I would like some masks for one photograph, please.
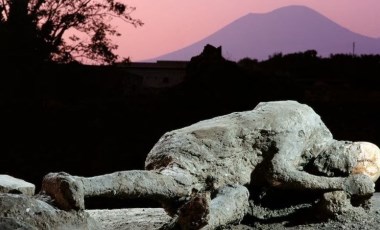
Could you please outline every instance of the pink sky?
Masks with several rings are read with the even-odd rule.
[[[181,0],[122,0],[128,4],[138,8],[131,16],[141,19],[145,24],[144,26],[136,29],[132,26],[127,24],[122,24],[118,25],[118,29],[123,35],[115,41],[119,46],[118,55],[131,57],[132,61],[139,61],[155,57],[184,47],[202,39],[207,36],[220,29],[234,20],[249,13],[265,13],[284,6],[293,5],[303,5],[312,8],[341,25],[355,32],[372,37],[380,37],[380,0],[269,0],[193,0],[189,1]]]

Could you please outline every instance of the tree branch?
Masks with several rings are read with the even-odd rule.
[[[32,10],[31,11],[31,15],[36,15],[37,11],[39,10],[42,5],[42,4],[46,2],[46,0],[37,0],[37,1]]]
[[[8,3],[4,0],[2,0],[3,8],[4,13],[6,17],[7,20],[9,16],[9,13],[7,9],[7,5],[9,5],[9,3]]]

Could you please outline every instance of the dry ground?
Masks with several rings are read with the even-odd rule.
[[[380,229],[380,193],[375,193],[372,199],[373,207],[368,213],[358,213],[354,215],[350,214],[339,217],[337,220],[332,221],[332,220],[322,223],[314,223],[292,224],[285,221],[281,221],[273,223],[249,223],[225,227],[225,229],[237,229],[241,230],[246,229],[261,229],[265,230],[274,229],[298,229],[302,230],[311,229],[319,229],[323,230],[338,229],[363,229],[373,230]],[[165,223],[169,221],[170,217],[165,213],[163,209],[157,208],[135,208],[133,209],[96,210],[87,210],[88,213],[95,219],[100,222],[104,229],[130,230],[157,229]]]

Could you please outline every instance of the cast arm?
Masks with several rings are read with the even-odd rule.
[[[303,190],[331,191],[342,190],[350,194],[361,195],[366,195],[374,192],[374,184],[370,179],[370,178],[362,174],[351,175],[347,177],[329,177],[313,175],[305,171],[299,170],[298,168],[304,147],[301,142],[294,141],[296,142],[288,143],[285,145],[278,146],[278,152],[276,153],[271,161],[271,169],[267,178],[270,184],[275,187],[292,189]]]
[[[280,152],[274,156],[271,163],[271,168],[270,173],[268,177],[269,182],[275,187],[303,190],[319,190],[323,191],[344,190],[346,178],[338,177],[326,177],[313,175],[303,171],[297,170],[297,160],[288,158],[288,154],[285,152]]]

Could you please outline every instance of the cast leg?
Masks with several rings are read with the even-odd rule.
[[[109,174],[87,178],[85,177],[72,176],[66,173],[50,173],[44,177],[42,185],[42,191],[52,197],[60,208],[64,210],[77,209],[84,209],[84,198],[96,196],[112,196],[122,198],[151,198],[159,201],[172,200],[189,195],[189,188],[181,184],[170,176],[160,174],[154,171],[144,171],[137,170],[131,171],[117,172]]]
[[[246,187],[239,185],[232,186],[225,186],[218,191],[215,198],[211,200],[209,192],[202,193],[195,196],[179,210],[179,215],[177,222],[181,229],[187,230],[194,229],[212,229],[232,223],[241,221],[248,211],[249,205],[249,193]]]

